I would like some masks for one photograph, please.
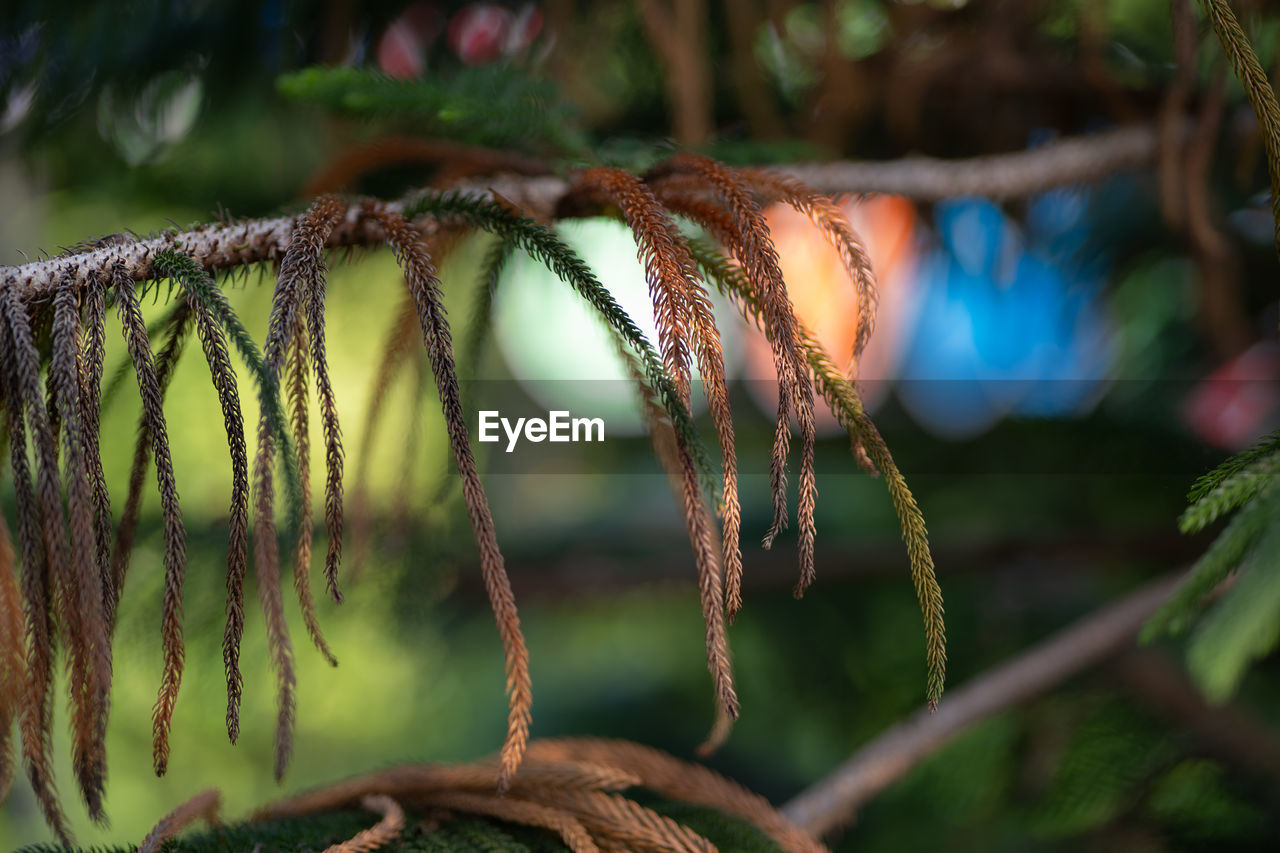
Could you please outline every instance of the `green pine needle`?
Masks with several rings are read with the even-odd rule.
[[[1280,490],[1265,487],[1262,493],[1243,507],[1197,561],[1175,593],[1146,623],[1141,636],[1142,642],[1148,642],[1166,633],[1176,634],[1185,630],[1198,613],[1206,597],[1246,559],[1268,527],[1273,525],[1280,508]],[[1280,571],[1272,571],[1280,577]]]
[[[1218,481],[1210,491],[1204,493],[1179,518],[1179,529],[1184,533],[1198,532],[1228,513],[1247,503],[1271,485],[1275,478],[1280,461],[1280,454],[1272,454],[1258,459],[1245,467],[1241,467]]]
[[[1234,694],[1248,666],[1274,649],[1280,639],[1280,548],[1280,526],[1271,523],[1262,533],[1244,561],[1234,584],[1201,620],[1190,641],[1187,654],[1188,670],[1210,702],[1224,702]]]
[[[1227,479],[1262,459],[1280,452],[1280,431],[1276,431],[1261,439],[1248,449],[1231,457],[1209,472],[1198,478],[1192,486],[1188,494],[1188,501],[1193,504],[1202,500]]]

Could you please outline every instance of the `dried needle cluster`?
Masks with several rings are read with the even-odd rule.
[[[851,377],[873,327],[876,284],[865,250],[836,205],[795,180],[762,170],[737,170],[696,154],[678,154],[641,177],[616,168],[583,170],[544,219],[586,214],[614,214],[630,225],[646,272],[660,332],[656,349],[587,266],[548,226],[496,191],[429,190],[401,204],[324,195],[294,218],[220,223],[143,240],[120,240],[0,272],[0,381],[16,503],[20,583],[7,530],[0,518],[0,781],[10,781],[16,761],[10,740],[15,719],[21,732],[21,756],[47,821],[62,840],[70,840],[51,771],[54,661],[65,648],[77,784],[94,819],[102,819],[112,638],[149,469],[153,468],[164,520],[163,672],[154,711],[154,766],[162,774],[169,760],[170,725],[184,667],[182,604],[186,541],[163,401],[186,342],[194,332],[223,412],[231,470],[224,650],[229,738],[239,736],[240,660],[250,548],[278,691],[275,775],[282,777],[291,750],[295,711],[293,648],[286,622],[281,573],[291,563],[296,595],[313,645],[336,663],[317,622],[309,572],[312,552],[311,446],[307,438],[313,388],[324,441],[324,586],[340,602],[339,567],[344,556],[344,446],[326,354],[326,252],[337,246],[388,245],[402,267],[406,289],[403,307],[385,348],[369,416],[377,417],[394,376],[413,363],[419,333],[439,400],[480,558],[480,566],[506,654],[508,725],[489,791],[512,791],[514,799],[485,801],[477,791],[449,789],[454,806],[483,812],[497,801],[555,823],[576,850],[609,847],[609,832],[599,828],[621,820],[634,830],[684,837],[604,789],[548,787],[537,797],[514,796],[550,765],[522,763],[531,749],[529,660],[492,516],[467,432],[459,365],[474,368],[503,265],[517,248],[542,261],[599,312],[628,355],[688,523],[717,703],[708,749],[722,741],[739,712],[726,627],[742,607],[738,467],[720,337],[708,297],[712,285],[733,298],[773,348],[780,388],[771,470],[774,517],[766,548],[788,523],[787,472],[793,418],[799,423],[798,519],[801,594],[814,581],[815,388],[851,434],[855,450],[883,474],[903,528],[914,581],[925,613],[931,704],[941,692],[945,659],[941,601],[921,514],[877,431],[863,412]],[[794,315],[761,205],[781,200],[808,215],[838,251],[860,298],[860,330],[848,370],[838,370]],[[102,467],[99,427],[110,306],[116,313],[143,404],[128,494],[116,521]],[[435,268],[461,236],[477,229],[499,237],[481,270],[473,331],[456,354]],[[272,261],[277,278],[265,340],[260,349],[222,295],[213,273]],[[537,174],[491,153],[424,147],[421,156],[455,156],[445,183],[495,168]],[[704,383],[721,456],[718,474],[691,423],[691,377],[695,363]],[[240,356],[252,378],[261,414],[251,466],[232,355]],[[151,332],[139,307],[139,284],[168,279],[175,306]],[[344,181],[376,159],[376,152],[338,165],[325,181]],[[367,493],[368,443],[359,450],[357,496]],[[677,219],[692,221],[717,243],[685,238]],[[277,523],[278,477],[286,514]],[[367,529],[366,514],[356,511],[353,528]]]

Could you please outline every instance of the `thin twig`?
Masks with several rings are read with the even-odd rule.
[[[1098,181],[1118,171],[1148,166],[1156,156],[1158,133],[1155,125],[1145,124],[1053,142],[1028,151],[954,160],[913,157],[887,161],[849,161],[792,165],[779,170],[826,194],[882,192],[900,194],[928,202],[967,193],[1005,199],[1035,194],[1059,186]],[[48,300],[58,281],[69,273],[79,289],[91,271],[108,268],[116,261],[123,263],[127,274],[137,282],[153,279],[152,257],[165,248],[187,254],[203,267],[222,269],[282,258],[298,217],[281,217],[202,226],[193,230],[0,269],[0,279],[12,276],[25,302]],[[461,184],[457,188],[488,195],[492,191],[518,204],[539,218],[547,218],[568,191],[568,181],[551,175],[525,178],[506,176],[486,181],[483,185]],[[360,213],[363,203],[354,199],[345,217],[329,236],[325,247],[378,245],[383,237],[380,229]],[[391,201],[387,206],[397,212],[405,205]]]
[[[1130,644],[1144,621],[1155,611],[1182,580],[1181,571],[1148,584],[1115,603],[1103,607],[1042,642],[949,693],[932,715],[927,709],[920,710],[863,746],[830,774],[788,802],[781,811],[787,818],[813,835],[822,835],[852,820],[860,806],[911,770],[914,766],[979,721],[1040,694]]]

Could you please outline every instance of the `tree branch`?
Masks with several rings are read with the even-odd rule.
[[[956,196],[979,195],[1000,199],[1020,197],[1071,184],[1093,182],[1120,171],[1148,164],[1154,159],[1157,147],[1157,132],[1153,125],[1143,124],[1086,136],[1069,138],[1024,151],[959,160],[945,160],[923,157],[909,157],[891,161],[836,162],[786,166],[779,170],[800,179],[821,192],[832,194],[878,192],[905,195],[921,201],[936,201]]]
[[[948,693],[933,714],[922,709],[861,747],[831,774],[791,800],[782,810],[790,820],[817,837],[851,821],[859,807],[908,772],[915,765],[979,721],[1040,694],[1121,649],[1132,641],[1143,622],[1158,608],[1181,581],[1184,573],[1178,572],[1144,586],[1124,598],[1089,615],[1037,645]]]
[[[885,192],[931,201],[970,193],[999,199],[1024,196],[1060,186],[1097,181],[1115,172],[1146,165],[1156,157],[1157,131],[1153,125],[1141,125],[1047,144],[1033,150],[961,160],[946,160],[912,157],[891,161],[840,162],[791,165],[778,171],[801,179],[821,192],[831,194]],[[152,279],[151,258],[165,248],[188,254],[204,267],[225,268],[278,259],[282,254],[297,222],[293,216],[200,226],[190,231],[143,240],[118,241],[94,249],[18,266],[0,266],[0,281],[15,283],[24,302],[48,300],[58,282],[69,275],[81,286],[87,271],[120,262],[135,281]],[[490,180],[464,183],[452,189],[497,195],[543,221],[550,220],[569,189],[569,182],[557,176],[524,177],[505,175]],[[355,200],[327,241],[328,248],[383,243],[382,227],[365,213],[365,201]],[[404,204],[392,202],[388,209],[399,211]]]

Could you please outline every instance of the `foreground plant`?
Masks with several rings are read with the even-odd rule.
[[[497,794],[494,787],[503,775],[500,758],[468,764],[410,764],[391,767],[296,795],[257,810],[241,830],[252,834],[262,824],[359,808],[378,814],[378,822],[351,837],[330,839],[329,853],[349,853],[395,847],[407,827],[406,811],[433,849],[452,849],[436,830],[459,817],[473,815],[553,833],[572,853],[641,850],[663,853],[716,853],[717,845],[695,829],[642,803],[637,788],[662,799],[709,810],[723,821],[742,821],[760,837],[753,845],[791,853],[826,853],[827,848],[788,820],[760,796],[706,768],[631,742],[586,738],[530,741],[525,761],[511,778],[507,793]],[[218,825],[218,792],[205,790],[163,817],[140,845],[138,853],[153,853],[188,825],[201,818]],[[463,849],[500,849],[497,826],[483,831]]]

